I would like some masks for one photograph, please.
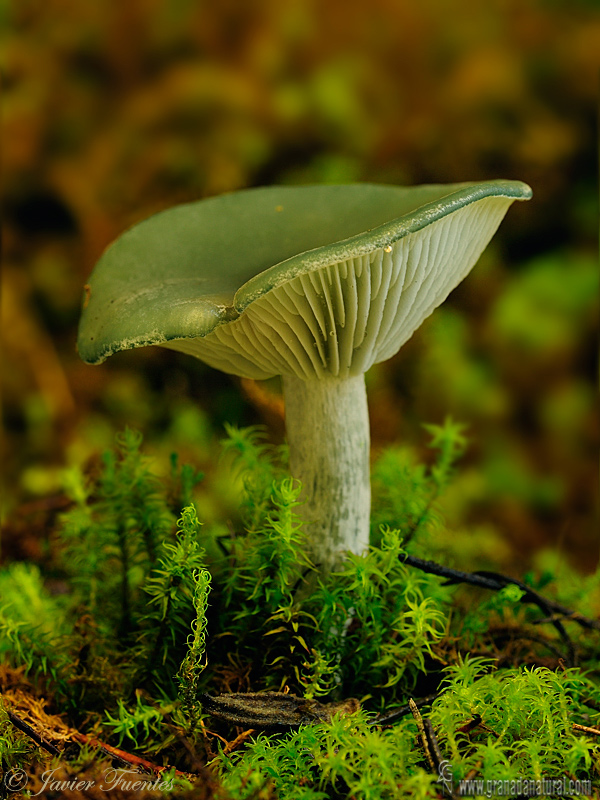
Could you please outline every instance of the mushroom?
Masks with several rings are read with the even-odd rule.
[[[530,199],[531,189],[520,181],[499,181],[406,187],[367,184],[272,187],[244,190],[172,208],[141,222],[121,235],[105,252],[89,278],[77,345],[83,361],[96,365],[119,350],[155,344],[190,354],[225,372],[256,380],[282,375],[291,473],[302,482],[303,514],[313,558],[326,571],[340,564],[344,551],[361,552],[368,546],[370,517],[369,424],[364,374],[373,364],[390,358],[471,270],[513,201]]]

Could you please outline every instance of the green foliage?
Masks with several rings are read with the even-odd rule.
[[[201,567],[192,571],[192,577],[195,585],[193,592],[192,602],[196,615],[192,622],[192,633],[188,636],[187,643],[188,650],[183,660],[178,674],[179,688],[179,695],[185,713],[189,720],[189,727],[192,732],[196,727],[201,709],[198,699],[199,679],[206,665],[204,661],[206,646],[206,630],[207,624],[206,615],[211,578],[210,574],[205,568]],[[182,528],[190,530],[198,523],[192,508],[185,510],[181,522]]]
[[[439,491],[446,487],[451,479],[453,467],[466,448],[467,440],[464,435],[465,425],[452,421],[451,417],[447,417],[443,425],[426,424],[422,426],[433,436],[429,447],[440,450],[438,460],[431,470],[431,477],[432,481]]]
[[[403,720],[392,728],[377,730],[369,726],[368,716],[360,712],[350,717],[338,717],[328,726],[308,727],[281,738],[261,736],[244,752],[220,760],[220,767],[225,786],[240,800],[251,797],[252,788],[271,781],[280,797],[292,797],[304,800],[326,800],[331,797],[382,798],[434,798],[438,796],[435,776],[428,774],[419,766],[420,754],[413,746],[415,727],[413,721]]]
[[[372,477],[372,489],[373,497],[371,521],[371,541],[377,540],[383,527],[393,525],[393,521],[401,519],[405,521],[404,535],[408,538],[421,529],[427,529],[434,520],[434,515],[430,503],[434,487],[428,479],[426,467],[416,461],[415,457],[408,449],[395,447],[385,451],[373,466]]]
[[[540,781],[543,777],[560,775],[566,767],[568,773],[580,777],[590,776],[593,741],[584,739],[573,731],[572,724],[588,717],[580,703],[590,697],[591,682],[578,670],[553,671],[542,667],[531,669],[511,669],[496,673],[485,660],[465,657],[446,669],[447,676],[443,683],[444,692],[433,704],[430,717],[452,766],[455,778],[463,778],[483,760],[486,777],[493,779],[527,777]],[[468,736],[460,729],[477,714],[483,721]]]
[[[307,633],[314,625],[314,619],[299,607],[296,597],[305,575],[313,569],[304,549],[304,540],[300,520],[295,511],[299,503],[300,485],[289,478],[272,481],[267,497],[263,480],[245,483],[252,525],[244,536],[236,537],[232,543],[223,578],[223,602],[231,618],[226,629],[228,648],[233,648],[238,655],[247,658],[249,651],[254,653],[254,668],[261,674],[268,676],[267,683],[284,685],[287,681],[286,666],[292,664],[292,671],[298,680],[300,668],[309,649],[306,640]],[[257,636],[262,642],[261,652],[256,654]]]
[[[147,573],[156,562],[158,549],[173,528],[173,516],[160,489],[160,484],[150,471],[146,460],[140,453],[141,435],[127,428],[117,439],[116,452],[106,452],[103,457],[103,468],[93,493],[86,487],[82,477],[72,472],[67,485],[76,506],[65,515],[59,537],[63,562],[80,594],[81,603],[91,615],[99,620],[105,633],[112,636],[116,626],[118,638],[128,637],[134,624],[135,599]]]
[[[165,541],[162,546],[163,554],[159,557],[157,566],[149,575],[142,589],[147,597],[147,612],[138,619],[141,629],[136,657],[138,662],[144,665],[138,679],[145,683],[158,673],[158,687],[164,679],[165,666],[171,675],[175,667],[178,649],[190,624],[190,607],[194,608],[195,616],[192,622],[194,629],[186,658],[191,658],[189,669],[193,672],[197,656],[199,661],[203,655],[210,576],[204,566],[204,552],[199,545],[200,525],[194,508],[190,506],[184,509],[178,524],[178,531],[174,542]]]
[[[301,576],[303,567],[310,566],[307,556],[302,555],[304,543],[300,519],[293,510],[299,505],[300,486],[291,479],[273,482],[269,499],[271,509],[266,514],[257,530],[249,531],[249,535],[237,540],[232,552],[237,566],[225,580],[230,604],[242,597],[255,608],[263,604],[271,610],[276,610],[283,604],[288,605],[292,602],[294,586]]]
[[[118,738],[119,746],[127,739],[137,747],[141,747],[150,739],[160,735],[160,731],[164,715],[173,708],[168,706],[160,707],[144,702],[141,692],[136,692],[135,703],[127,706],[120,700],[117,701],[117,712],[114,717],[110,712],[106,712],[106,724]]]
[[[11,769],[36,760],[39,755],[36,747],[32,740],[24,735],[13,726],[8,715],[6,705],[0,696],[0,762],[4,769]]]
[[[373,508],[371,520],[372,540],[376,540],[383,525],[401,529],[405,544],[413,537],[439,523],[434,506],[435,502],[450,483],[456,463],[464,451],[467,441],[464,435],[465,426],[455,422],[448,416],[442,425],[424,425],[425,430],[431,434],[430,448],[438,451],[436,460],[429,469],[416,461],[408,450],[401,448],[391,448],[384,452],[374,466],[372,479],[373,493]]]
[[[49,595],[37,567],[15,564],[0,574],[1,606],[0,653],[32,675],[41,673],[54,684],[54,692],[70,705],[102,714],[107,707],[108,727],[135,740],[149,719],[159,720],[176,702],[179,685],[187,698],[196,691],[206,627],[206,607],[210,580],[201,543],[201,531],[194,507],[185,508],[178,522],[170,508],[174,497],[187,498],[199,477],[193,468],[173,462],[172,482],[163,486],[151,472],[146,459],[140,454],[141,436],[127,429],[117,440],[115,451],[104,454],[102,469],[95,482],[89,484],[77,470],[68,471],[64,482],[74,505],[62,517],[56,539],[54,571],[67,577],[70,591],[56,598]],[[155,699],[141,714],[141,690],[153,692]],[[183,662],[186,668],[179,681],[176,675]]]
[[[36,565],[16,562],[0,573],[0,660],[5,660],[16,666],[24,666],[28,673],[45,678],[57,692],[65,692],[70,666],[71,657],[69,642],[73,634],[73,622],[66,617],[64,605],[59,599],[51,596],[44,586],[40,571]]]
[[[349,555],[343,569],[318,588],[309,603],[318,621],[318,632],[315,636],[316,646],[323,655],[338,662],[344,690],[352,695],[369,694],[377,688],[381,701],[394,699],[395,693],[382,691],[402,684],[402,693],[413,684],[418,673],[424,670],[427,657],[433,655],[432,646],[444,633],[447,623],[443,601],[448,598],[445,590],[436,589],[427,576],[408,569],[400,560],[404,552],[398,531],[384,530],[381,547],[372,547],[366,555]]]
[[[473,648],[489,630],[492,623],[514,621],[515,613],[524,618],[525,611],[519,608],[519,601],[524,593],[520,588],[514,585],[509,585],[499,591],[482,598],[480,602],[470,608],[465,609],[460,622],[460,634],[466,646]]]
[[[339,679],[339,660],[336,656],[328,658],[317,650],[313,648],[303,664],[302,675],[297,674],[298,681],[302,689],[302,695],[309,700],[319,697],[329,695],[334,690]]]
[[[321,578],[306,555],[299,500],[300,486],[286,475],[284,454],[266,446],[259,431],[230,428],[225,450],[237,455],[244,527],[222,536],[222,525],[201,525],[193,501],[199,474],[173,458],[170,481],[157,482],[140,450],[140,437],[126,431],[93,480],[71,470],[65,479],[73,506],[62,516],[45,569],[16,562],[0,572],[0,654],[5,664],[23,668],[75,725],[93,727],[98,738],[174,766],[184,766],[189,753],[212,752],[210,770],[219,777],[224,798],[305,798],[309,800],[438,797],[440,788],[419,744],[416,720],[406,715],[385,726],[375,724],[375,712],[388,715],[414,697],[437,693],[437,698],[422,708],[456,783],[471,774],[487,779],[565,775],[598,780],[598,744],[573,724],[591,727],[600,725],[600,694],[597,634],[565,622],[583,668],[564,668],[560,659],[566,644],[551,626],[541,626],[539,609],[521,603],[523,591],[512,584],[497,593],[445,585],[438,578],[408,566],[403,558],[449,536],[440,513],[444,492],[451,483],[465,443],[462,427],[449,419],[441,426],[427,426],[435,455],[428,467],[417,462],[406,449],[384,453],[376,467],[375,513],[382,521],[378,541],[363,555],[350,555],[338,571]],[[281,734],[258,733],[241,748],[220,754],[203,723],[202,692],[283,690],[325,703],[356,697],[361,711]],[[593,617],[599,601],[597,577],[578,578],[559,560],[547,558],[523,581],[552,596],[566,579],[565,603]],[[0,708],[0,749],[4,765],[30,766],[39,751],[11,725]],[[508,631],[514,633],[527,653],[524,667],[515,649],[502,649]],[[211,721],[223,735],[235,736],[227,722]]]
[[[179,464],[178,453],[171,453],[171,480],[175,486],[179,487],[178,497],[175,501],[176,508],[185,508],[192,505],[193,492],[195,488],[202,480],[204,476],[202,472],[197,471],[191,464]]]
[[[280,467],[277,463],[277,453],[264,442],[265,434],[264,430],[257,426],[242,429],[226,423],[227,438],[222,441],[224,454],[232,454],[234,465],[241,476],[244,488],[244,495],[241,506],[243,511],[245,527],[250,535],[259,528],[271,507],[272,486],[275,480],[284,477]]]
[[[287,478],[279,479],[274,455],[261,443],[258,432],[229,429],[230,441],[226,448],[235,450],[252,471],[245,481],[247,533],[234,539],[223,578],[226,608],[233,612],[226,641],[241,659],[248,658],[248,645],[252,649],[254,669],[266,678],[266,685],[306,690],[311,697],[325,696],[341,683],[348,694],[369,695],[374,686],[387,689],[387,700],[395,698],[398,685],[409,686],[432,654],[432,644],[443,635],[447,622],[443,605],[449,595],[426,576],[407,571],[399,559],[403,552],[399,532],[390,530],[381,531],[382,543],[363,556],[350,555],[341,570],[316,583],[315,571],[305,554],[301,523],[296,511],[300,487]],[[450,477],[451,469],[464,443],[460,427],[447,420],[444,426],[431,428],[440,458],[431,470],[416,469],[427,494],[424,501],[429,508]],[[387,503],[388,510],[401,502],[394,479],[390,479],[385,488],[392,494]],[[404,505],[396,518],[417,530],[412,511]],[[255,642],[260,636],[264,649],[256,654]]]
[[[449,762],[455,786],[469,774],[484,775],[486,780],[527,779],[538,780],[564,774],[583,780],[589,779],[594,759],[594,741],[574,733],[572,723],[584,715],[574,711],[574,705],[587,696],[594,685],[577,670],[553,671],[543,668],[494,672],[490,661],[466,657],[447,668],[441,695],[424,715],[428,717],[437,735],[442,754]],[[440,797],[437,776],[427,771],[420,751],[412,746],[416,732],[414,720],[405,718],[392,727],[381,729],[372,726],[372,718],[362,712],[348,717],[339,717],[327,726],[306,728],[281,738],[260,736],[243,752],[220,759],[219,766],[225,785],[239,798],[251,797],[251,789],[271,781],[280,797],[327,798],[338,796],[361,798],[389,798]],[[467,733],[463,729],[478,714],[482,721]]]

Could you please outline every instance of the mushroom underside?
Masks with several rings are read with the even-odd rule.
[[[327,377],[345,378],[362,374],[371,366],[394,355],[426,318],[468,274],[493,235],[513,198],[489,197],[465,206],[418,231],[408,234],[391,245],[301,274],[267,292],[249,304],[238,317],[216,327],[205,336],[183,338],[162,342],[162,346],[192,355],[223,371],[249,378],[264,379],[277,375],[309,380]],[[243,286],[236,296],[243,295]]]

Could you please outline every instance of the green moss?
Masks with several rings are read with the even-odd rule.
[[[73,504],[60,519],[45,567],[15,563],[0,571],[0,653],[7,669],[21,670],[31,684],[20,691],[44,693],[53,710],[105,742],[174,767],[196,770],[207,761],[223,798],[393,798],[439,797],[440,784],[419,743],[418,721],[399,712],[409,699],[432,695],[421,710],[456,783],[472,775],[487,780],[568,776],[598,782],[598,740],[573,726],[594,727],[600,723],[598,633],[565,621],[580,667],[564,667],[565,642],[553,627],[540,624],[540,610],[523,603],[524,590],[512,585],[497,593],[450,585],[403,562],[404,554],[427,554],[449,535],[441,513],[441,497],[452,481],[465,443],[462,427],[449,420],[442,426],[428,426],[434,458],[427,467],[404,449],[384,452],[374,470],[374,518],[380,526],[369,553],[349,556],[340,571],[321,578],[305,553],[298,485],[286,473],[285,452],[267,447],[258,430],[229,428],[224,450],[235,455],[239,472],[243,526],[202,525],[192,501],[201,475],[173,457],[170,477],[158,483],[141,452],[141,438],[130,430],[121,435],[94,478],[70,470],[65,481]],[[357,697],[361,711],[286,733],[255,733],[242,748],[226,755],[205,728],[201,693],[260,691],[268,689],[328,702]],[[42,752],[15,730],[4,711],[0,717],[3,765],[30,768]],[[576,582],[570,573],[563,603],[590,616],[597,612],[598,595],[592,578]],[[542,571],[525,576],[526,583],[551,597],[561,593],[561,563],[546,561]],[[223,737],[236,738],[230,724],[210,720]],[[376,725],[376,715],[395,712],[391,724]]]

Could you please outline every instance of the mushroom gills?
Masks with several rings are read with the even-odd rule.
[[[272,289],[248,305],[238,318],[217,326],[205,336],[170,340],[162,346],[192,355],[223,371],[249,378],[264,379],[277,375],[309,380],[331,377],[341,379],[361,375],[371,366],[394,355],[425,319],[467,275],[494,234],[513,198],[492,196],[469,204],[412,233],[368,253],[303,273]]]

